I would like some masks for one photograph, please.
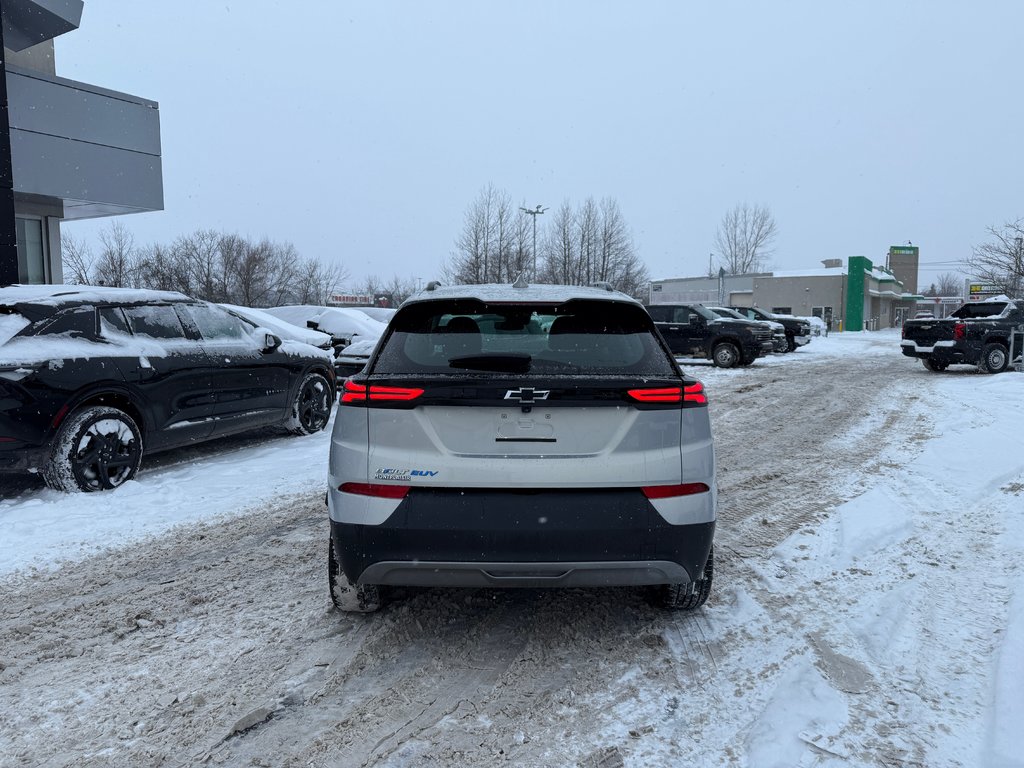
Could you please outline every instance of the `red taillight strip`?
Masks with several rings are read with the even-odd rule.
[[[350,380],[345,379],[340,399],[340,403],[365,402],[367,398],[366,387]]]
[[[667,388],[637,389],[628,390],[627,394],[635,400],[644,403],[662,403],[681,402],[683,399],[683,390],[678,387],[669,387]]]
[[[424,390],[420,388],[408,388],[374,385],[366,386],[350,380],[345,380],[340,400],[341,403],[364,403],[368,401],[380,402],[385,401],[411,401],[423,394]]]
[[[396,499],[401,499],[405,497],[410,489],[408,486],[362,483],[353,483],[349,482],[341,485],[338,490],[342,492],[381,498]]]
[[[689,495],[708,492],[710,490],[709,486],[703,483],[685,483],[685,484],[654,486],[646,486],[641,489],[645,496],[649,499],[658,499]]]
[[[369,399],[373,401],[407,401],[415,399],[422,395],[424,391],[422,388],[406,388],[371,385],[369,388]]]
[[[954,324],[953,333],[954,340],[960,341],[966,339],[966,325],[963,321],[959,321]]]
[[[704,388],[701,382],[698,381],[691,384],[684,386],[684,394],[683,398],[684,402],[691,403],[698,405],[706,405],[708,401]]]

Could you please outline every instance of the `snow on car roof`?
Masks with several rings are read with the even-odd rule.
[[[245,318],[259,326],[266,328],[283,339],[291,339],[318,346],[331,341],[331,335],[305,326],[299,326],[278,317],[264,310],[251,308],[228,304],[220,304],[220,306]]]
[[[122,302],[171,301],[192,300],[180,292],[82,285],[13,285],[0,289],[0,305],[11,305],[19,303],[29,303],[53,306],[73,302]]]
[[[279,306],[262,310],[291,324],[307,327],[307,322],[315,322],[319,330],[340,337],[352,338],[357,337],[375,339],[382,335],[386,325],[371,318],[364,313],[355,309],[306,305]]]
[[[404,304],[441,299],[475,299],[485,302],[521,302],[560,303],[573,299],[585,299],[628,302],[643,306],[641,302],[623,293],[602,288],[546,284],[534,284],[523,287],[516,287],[511,284],[482,284],[471,285],[440,286],[431,290],[425,289],[408,298]]]

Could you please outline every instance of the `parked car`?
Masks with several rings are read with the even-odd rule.
[[[760,321],[771,331],[772,337],[772,352],[780,353],[788,351],[788,346],[785,328],[782,324],[775,321]],[[738,312],[726,307],[710,306],[707,308],[721,317],[743,320],[749,319]]]
[[[178,293],[81,286],[14,286],[0,289],[0,472],[38,471],[52,489],[94,491],[114,489],[135,477],[144,455],[259,427],[279,425],[296,434],[309,434],[326,428],[332,410],[335,382],[330,354],[307,344],[283,339],[219,307]]]
[[[757,307],[749,307],[729,306],[745,317],[752,320],[765,320],[779,322],[785,327],[787,339],[787,350],[791,352],[811,342],[811,325],[807,320],[790,315],[783,315],[769,312]]]
[[[954,364],[976,365],[983,373],[1000,373],[1011,365],[1011,347],[1019,354],[1024,334],[1019,333],[1024,327],[1024,300],[1012,300],[1004,296],[984,301],[967,303],[943,319],[914,319],[905,321],[902,331],[901,349],[904,355],[920,359],[928,370],[939,372]]]
[[[330,334],[304,326],[299,326],[284,320],[264,309],[258,309],[222,303],[218,305],[239,316],[244,320],[256,326],[266,328],[270,331],[284,340],[295,340],[333,353],[333,340]]]
[[[363,370],[379,340],[367,340],[365,341],[356,341],[339,351],[335,360],[335,371],[340,381]]]
[[[701,304],[656,304],[647,308],[657,327],[674,354],[681,357],[711,359],[716,366],[727,368],[750,365],[759,356],[772,351],[771,330],[759,322],[721,317]]]
[[[331,598],[340,610],[376,611],[388,585],[533,587],[653,585],[666,608],[695,609],[707,600],[713,575],[712,543],[716,517],[715,461],[706,395],[701,383],[683,374],[641,303],[624,294],[605,289],[526,284],[430,287],[402,304],[363,371],[344,381],[329,457],[329,582]]]
[[[291,305],[287,306],[268,308],[263,311],[294,325],[313,329],[330,334],[336,353],[357,341],[371,340],[376,341],[383,333],[387,323],[372,318],[362,310],[354,308],[330,307],[311,305]]]

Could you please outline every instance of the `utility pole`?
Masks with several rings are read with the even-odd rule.
[[[520,207],[520,211],[531,216],[533,220],[533,279],[536,280],[537,272],[537,259],[536,236],[536,217],[544,213],[546,209],[542,205],[538,204],[535,209],[529,209]]]

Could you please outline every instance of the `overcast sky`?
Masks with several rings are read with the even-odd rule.
[[[449,255],[468,206],[488,183],[528,206],[615,197],[653,278],[705,273],[720,217],[736,203],[763,204],[773,211],[780,231],[771,265],[778,269],[817,268],[822,258],[864,255],[881,264],[890,244],[920,245],[924,285],[985,238],[985,226],[1024,216],[1021,88],[1024,2],[836,2],[681,2],[335,2],[86,0],[80,29],[56,39],[58,74],[160,102],[165,211],[121,218],[142,245],[207,227],[294,243],[301,253],[343,263],[356,286],[367,275],[434,278]],[[92,239],[104,221],[65,224],[67,233]]]

